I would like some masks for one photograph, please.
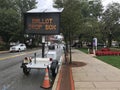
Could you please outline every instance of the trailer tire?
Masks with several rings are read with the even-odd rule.
[[[29,75],[31,69],[26,67],[25,65],[23,68],[23,72],[25,75]]]
[[[55,77],[57,75],[59,66],[58,67],[58,62],[56,61],[57,62],[52,62],[51,66],[52,76]]]

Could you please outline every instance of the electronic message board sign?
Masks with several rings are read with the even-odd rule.
[[[60,24],[59,26],[60,22],[60,13],[25,13],[24,16],[24,29],[26,33],[30,34],[34,34],[49,35],[53,35],[61,33],[60,32],[59,28],[60,30]]]

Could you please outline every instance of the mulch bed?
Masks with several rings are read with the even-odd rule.
[[[86,65],[87,64],[83,62],[73,61],[72,61],[71,65],[70,63],[71,67],[81,67]]]

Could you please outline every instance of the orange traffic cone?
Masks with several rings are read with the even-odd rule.
[[[47,89],[51,87],[50,82],[48,71],[48,68],[46,68],[45,72],[46,72],[43,83],[41,87]]]

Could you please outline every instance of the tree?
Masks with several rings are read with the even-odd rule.
[[[76,32],[77,27],[76,29],[77,25],[79,25],[78,21],[80,16],[79,13],[78,9],[79,11],[79,1],[75,0],[74,1],[72,0],[64,0],[63,4],[64,10],[62,13],[61,18],[61,24],[63,32],[62,30],[62,32],[64,35],[66,39],[66,41],[68,41],[69,31],[72,33],[74,32],[72,31]]]
[[[100,23],[99,18],[101,17],[103,9],[102,10],[103,7],[101,1],[102,0],[95,0],[91,1],[87,1],[86,3],[86,7],[87,5],[88,9],[86,8],[85,10],[84,6],[82,9],[86,11],[87,13],[86,17],[84,17],[85,22],[84,20],[83,30],[82,32],[84,35],[84,40],[87,41],[91,41],[93,37],[98,37],[96,38],[100,39],[100,30],[99,26],[100,28]],[[85,14],[82,15],[85,16]]]
[[[15,6],[13,0],[1,0],[0,3],[0,35],[2,38],[4,42],[6,42],[7,45],[10,40],[13,35],[14,37],[15,32],[16,34],[15,30],[18,30],[18,25],[19,23],[18,18],[19,16],[15,9]]]
[[[19,21],[18,19],[19,15],[15,12],[17,11],[15,11],[11,9],[12,10],[8,9],[10,10],[0,9],[0,24],[1,26],[0,27],[1,31],[0,29],[0,34],[2,37],[4,41],[8,43],[13,36],[18,32],[17,30],[19,29],[19,25],[18,27]]]
[[[57,8],[63,8],[63,0],[56,0],[55,3],[54,7]]]
[[[0,35],[4,42],[8,45],[10,41],[18,41],[18,40],[22,41],[23,39],[23,28],[20,27],[23,27],[23,20],[21,16],[23,15],[23,11],[24,12],[27,10],[29,10],[35,7],[35,0],[21,0],[23,1],[19,0],[0,0]],[[18,4],[17,5],[17,1],[20,1],[20,3]],[[19,8],[18,8],[20,4],[21,5],[23,5]],[[24,3],[21,3],[22,2]]]
[[[15,0],[17,10],[20,16],[19,21],[20,19],[20,26],[19,24],[20,28],[19,36],[21,36],[20,40],[21,38],[21,42],[24,42],[24,28],[23,27],[24,23],[23,19],[24,17],[24,13],[25,13],[30,10],[34,8],[36,8],[36,4],[37,4],[36,0]]]
[[[15,7],[15,5],[14,0],[0,0],[0,8],[3,9],[9,9]]]
[[[99,29],[99,19],[98,18],[100,18],[103,9],[102,9],[102,5],[100,0],[95,0],[95,1],[89,2],[88,0],[63,0],[63,7],[64,7],[64,11],[62,12],[61,18],[63,19],[61,20],[62,32],[66,38],[66,41],[68,41],[68,36],[69,34],[68,33],[70,31],[72,33],[71,39],[81,37],[81,39],[83,40],[82,37],[84,37],[84,40],[90,41],[92,39],[93,36],[98,35],[99,32],[100,32],[100,29]],[[60,3],[61,1],[59,0],[59,2],[57,2],[58,3],[58,7],[62,6]],[[80,35],[82,35],[82,37]],[[90,37],[89,39],[88,37]]]
[[[15,0],[16,6],[17,9],[22,19],[23,17],[23,13],[25,13],[25,12],[34,8],[36,8],[36,4],[37,4],[36,0]]]
[[[119,7],[120,9],[120,4],[118,3],[111,3],[113,4],[109,4],[107,8],[103,14],[102,21],[104,26],[104,30],[103,28],[104,31],[102,31],[104,35],[108,36],[106,38],[108,41],[108,47],[111,47],[111,43],[113,39],[118,40],[120,39],[118,39],[119,37],[118,33],[119,34],[120,34],[120,30],[119,32],[120,26],[119,28],[120,22],[120,17],[119,19],[120,15],[120,11]]]

